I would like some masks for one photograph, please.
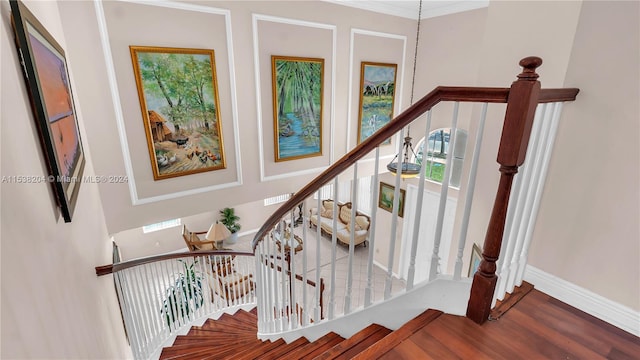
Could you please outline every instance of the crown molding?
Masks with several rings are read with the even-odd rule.
[[[419,1],[388,0],[384,1],[372,0],[323,0],[332,3],[390,15],[413,19],[417,19]],[[435,17],[482,8],[489,6],[489,0],[466,0],[462,1],[452,0],[428,0],[423,2],[422,19]]]

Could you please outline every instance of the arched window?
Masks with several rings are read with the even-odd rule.
[[[424,138],[417,143],[416,150],[416,163],[421,164],[423,158],[423,154],[426,154],[425,178],[442,184],[445,171],[446,157],[450,150],[451,128],[442,128],[430,132],[427,142]],[[453,166],[450,183],[450,186],[459,188],[461,178],[467,139],[467,130],[457,129],[456,134],[456,142],[452,160]],[[425,143],[426,145],[426,153],[425,151]]]

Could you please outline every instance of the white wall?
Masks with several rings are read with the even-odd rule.
[[[23,184],[3,181],[0,186],[1,200],[1,343],[0,357],[4,359],[23,359],[30,358],[87,359],[126,358],[131,356],[125,338],[111,276],[96,277],[94,267],[111,262],[111,245],[109,241],[97,185],[88,183],[81,184],[79,196],[72,223],[64,223],[57,210],[49,183]],[[11,27],[9,3],[0,3],[1,16],[0,51],[1,61],[1,176],[46,176],[47,172],[16,51]],[[27,5],[61,45],[65,46],[63,31],[56,3],[28,1]],[[80,103],[76,102],[81,134],[85,140],[83,109]],[[95,175],[89,155],[84,175]],[[86,140],[83,144],[87,155],[92,152]]]
[[[529,259],[533,266],[633,309],[640,310],[640,144],[640,112],[638,99],[640,99],[640,35],[639,20],[640,8],[638,2],[588,2],[583,3],[564,83],[565,87],[580,87],[577,103],[565,106],[560,123],[554,151],[535,229]]]
[[[543,88],[564,87],[580,87],[576,102],[565,104],[552,157],[528,260],[535,267],[634,310],[640,310],[640,231],[638,227],[640,190],[639,109],[639,11],[637,2],[590,1],[586,2],[491,1],[488,9],[429,19],[425,28],[435,33],[442,32],[451,38],[446,41],[433,40],[434,48],[427,44],[421,45],[421,50],[431,65],[422,69],[421,81],[429,81],[428,69],[433,69],[433,77],[439,77],[440,71],[449,71],[453,82],[457,81],[456,73],[447,67],[453,62],[446,55],[462,51],[457,47],[448,50],[448,43],[458,44],[469,51],[466,61],[472,69],[457,65],[463,71],[468,71],[469,85],[505,87],[509,85],[521,70],[516,63],[525,56],[538,55],[545,61],[538,70]],[[496,155],[504,108],[493,106],[488,115],[469,230],[469,242],[483,243],[499,177]],[[475,38],[465,30],[464,24],[474,24]],[[472,38],[482,44],[477,49],[464,42]],[[442,78],[441,83],[448,86],[448,81]],[[468,259],[468,248],[463,259]]]
[[[264,109],[259,112],[257,106],[252,15],[257,14],[280,17],[335,26],[336,30],[331,56],[326,55],[325,62],[335,61],[335,66],[325,66],[326,70],[335,68],[335,83],[326,84],[327,107],[324,111],[324,126],[335,125],[326,132],[334,145],[323,150],[332,151],[337,155],[345,153],[347,144],[349,63],[351,28],[357,28],[407,36],[407,52],[411,54],[416,21],[351,8],[324,2],[294,1],[279,2],[271,1],[198,1],[197,5],[230,10],[235,64],[235,76],[238,99],[237,113],[240,151],[242,162],[242,185],[156,202],[133,205],[127,184],[99,184],[108,231],[111,234],[171,218],[187,216],[260,200],[267,197],[296,191],[313,178],[314,173],[261,182],[261,167],[267,169],[267,175],[310,167],[318,167],[316,162],[304,159],[275,164],[272,156],[260,149],[259,140],[264,136],[264,148],[271,146],[268,123],[273,120],[268,117],[262,118],[265,134],[258,133],[257,114],[269,114],[270,103],[261,102]],[[116,117],[107,75],[107,66],[100,47],[100,36],[93,2],[60,2],[60,8],[69,42],[68,53],[74,60],[74,71],[78,73],[77,87],[85,108],[85,116],[92,121],[87,122],[87,139],[96,149],[93,160],[97,174],[126,175],[124,158],[121,152]],[[217,184],[218,176],[215,171],[159,181],[168,194],[192,188],[195,182]],[[118,3],[114,5],[109,3],[108,15],[109,35],[116,36],[119,17],[126,18],[126,8],[134,5]],[[123,106],[127,129],[138,128],[130,134],[142,134],[143,122],[138,108]],[[151,32],[144,43],[127,45],[177,46],[174,39],[170,45],[163,35]],[[125,35],[110,43],[119,47],[113,53],[118,64],[123,64],[130,60],[121,58],[128,40]],[[186,46],[208,46],[208,28],[195,36],[184,40]],[[135,159],[141,158],[139,151],[146,152],[144,136],[127,139],[130,144],[142,144],[142,148],[131,146]],[[133,75],[130,68],[116,68],[119,84],[130,82]],[[182,21],[206,18],[206,13],[178,10]],[[137,102],[135,88],[125,94],[121,94],[120,100],[129,104]],[[404,93],[408,93],[410,71],[405,71],[405,79],[398,79]],[[299,46],[293,44],[288,53],[276,55],[305,56]],[[146,171],[150,174],[152,169],[140,159],[135,172]],[[260,83],[262,92],[270,93],[270,83]],[[297,32],[304,34],[309,27],[296,25]],[[172,31],[172,21],[162,22],[167,31]],[[136,5],[145,7],[156,14],[158,6]],[[136,32],[145,32],[144,22],[140,22]],[[372,58],[368,61],[385,60],[389,57],[381,53],[381,59]],[[131,40],[141,41],[138,35],[131,32]],[[411,56],[406,56],[404,67],[413,60]],[[217,70],[219,74],[230,70],[220,66]],[[220,21],[221,15],[211,15],[212,20]],[[350,134],[353,145],[356,135],[352,130]],[[407,96],[400,108],[405,108],[408,100]],[[223,123],[224,130],[232,128]],[[93,49],[88,57],[87,49]]]

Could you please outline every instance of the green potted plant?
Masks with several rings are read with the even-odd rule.
[[[189,264],[182,260],[177,260],[183,265],[183,272],[179,273],[173,285],[166,290],[166,295],[161,312],[164,314],[166,323],[169,327],[181,318],[189,319],[191,314],[201,307],[204,301],[202,278],[200,272],[196,271],[195,266],[197,260]]]
[[[231,233],[231,237],[227,241],[228,243],[233,244],[237,241],[238,233],[241,227],[241,226],[238,222],[241,218],[235,214],[234,208],[227,208],[220,210],[220,223],[226,226],[226,227]]]

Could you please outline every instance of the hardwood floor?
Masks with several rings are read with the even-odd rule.
[[[636,337],[534,289],[513,307],[502,315],[498,320],[490,321],[481,326],[463,317],[443,314],[382,356],[381,359],[619,359],[640,359],[640,338]]]
[[[464,359],[489,359],[493,360],[506,359],[640,359],[640,339],[536,290],[529,286],[514,292],[515,297],[507,299],[498,306],[492,316],[497,319],[479,325],[467,318],[445,314],[436,310],[427,310],[395,331],[373,324],[346,340],[333,332],[311,343],[303,337],[287,345],[283,340],[261,342],[256,338],[257,326],[256,308],[249,312],[240,310],[234,315],[225,314],[217,320],[209,320],[201,326],[194,326],[187,335],[177,337],[172,347],[165,348],[162,352],[160,359],[227,359],[231,360],[280,359],[290,360],[305,359],[347,359],[358,360],[381,359],[395,360],[402,359]]]

